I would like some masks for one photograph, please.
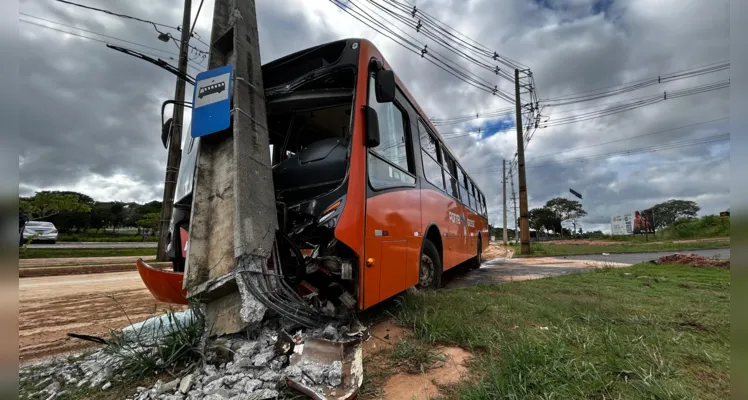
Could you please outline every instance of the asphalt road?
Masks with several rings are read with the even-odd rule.
[[[528,280],[574,273],[579,273],[606,266],[617,267],[622,267],[650,261],[660,257],[676,253],[685,254],[695,254],[710,258],[730,259],[730,248],[725,249],[701,250],[674,252],[638,253],[602,255],[559,256],[551,257],[500,258],[484,262],[478,270],[466,270],[462,268],[455,268],[444,273],[443,278],[444,288],[451,289],[486,284]]]
[[[58,242],[54,244],[40,244],[32,243],[29,248],[36,249],[121,249],[144,248],[157,248],[157,242]]]
[[[575,255],[556,257],[571,260],[583,260],[619,263],[634,264],[651,261],[663,256],[674,254],[695,254],[709,258],[730,259],[730,248],[722,249],[709,249],[701,250],[643,253],[616,254],[604,255],[600,254],[592,255]]]

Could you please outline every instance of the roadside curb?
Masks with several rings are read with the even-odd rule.
[[[71,266],[47,267],[19,268],[19,278],[24,278],[50,276],[77,275],[78,274],[94,274],[101,273],[118,272],[137,271],[135,263],[131,264],[119,264],[97,265]],[[148,265],[161,269],[171,267],[171,263],[164,262],[152,263]]]
[[[640,254],[643,253],[668,253],[673,254],[673,253],[693,251],[708,250],[717,250],[730,249],[731,247],[727,246],[725,247],[703,248],[693,249],[671,250],[650,250],[630,252],[604,252],[610,255]],[[550,254],[540,255],[517,255],[516,258],[530,258],[553,257],[573,257],[578,256],[601,255],[604,253],[602,252],[595,252],[591,253],[567,254],[548,255]]]

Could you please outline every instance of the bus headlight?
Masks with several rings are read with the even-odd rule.
[[[318,225],[322,225],[327,223],[332,220],[336,216],[338,215],[343,208],[343,198],[335,202],[328,207],[323,211],[321,215],[318,219]],[[332,226],[334,227],[335,224],[333,220]]]

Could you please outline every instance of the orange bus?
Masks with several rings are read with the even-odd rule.
[[[411,287],[436,288],[440,286],[442,272],[464,263],[478,268],[481,254],[488,244],[488,222],[485,195],[466,172],[404,85],[396,76],[375,46],[367,40],[349,39],[321,45],[286,56],[263,66],[274,186],[276,196],[280,236],[284,239],[286,250],[278,252],[283,275],[302,297],[311,294],[335,313],[364,310]],[[176,273],[183,272],[188,238],[192,183],[199,140],[188,137],[184,143],[168,251]],[[151,291],[158,297],[157,278],[140,271]]]

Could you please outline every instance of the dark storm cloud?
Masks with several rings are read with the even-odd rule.
[[[173,95],[174,77],[153,66],[77,38],[63,39],[56,33],[22,23],[21,41],[28,49],[21,59],[23,100],[21,181],[23,190],[70,185],[108,187],[121,198],[151,199],[160,197],[165,155],[158,138],[159,103]],[[497,52],[532,68],[541,98],[552,98],[651,77],[728,59],[728,2],[675,1],[519,0],[497,1],[419,0],[417,6]],[[605,227],[612,214],[643,207],[675,197],[697,200],[706,213],[725,209],[729,192],[728,141],[588,162],[563,162],[570,157],[583,157],[726,133],[729,120],[631,139],[625,138],[728,116],[728,89],[677,99],[599,119],[538,130],[527,149],[529,203],[534,208],[557,196],[567,196],[569,186],[585,193],[584,205],[589,213],[584,228]],[[257,1],[262,62],[311,46],[346,37],[365,37],[377,45],[430,118],[442,118],[506,108],[513,105],[472,88],[361,24],[326,1]],[[464,137],[446,141],[487,196],[491,223],[501,223],[501,159],[511,160],[516,150],[516,133],[507,130],[483,139]],[[176,46],[159,42],[152,27],[53,3],[31,0],[21,3],[21,11],[175,52]],[[702,85],[730,77],[728,71],[639,90],[628,94],[544,111],[555,118],[592,111],[575,109]],[[176,25],[181,22],[181,1],[117,2],[117,11]],[[206,1],[196,31],[208,42],[212,1]],[[467,63],[411,30],[411,34],[447,59]],[[467,68],[510,92],[513,85],[473,66]],[[482,122],[472,121],[466,124],[441,127],[441,131],[469,130]],[[611,141],[618,142],[576,151],[570,150]],[[133,182],[117,184],[119,173]],[[560,161],[532,167],[533,162]],[[115,7],[107,2],[98,2],[100,7]]]

